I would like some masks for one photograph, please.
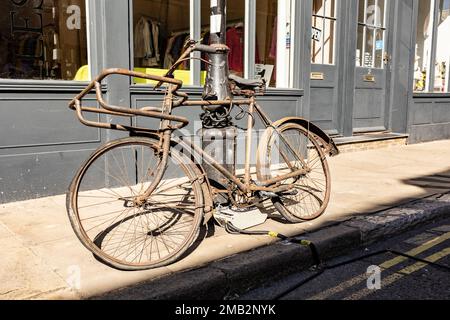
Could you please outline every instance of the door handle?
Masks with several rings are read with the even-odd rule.
[[[386,52],[384,52],[383,57],[383,61],[386,66],[391,60],[391,55],[390,55]]]

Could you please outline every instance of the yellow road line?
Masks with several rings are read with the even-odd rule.
[[[383,287],[389,286],[390,285],[406,276],[418,271],[428,265],[423,262],[418,262],[410,266],[406,267],[399,271],[383,279],[381,283]],[[344,300],[359,300],[375,292],[375,290],[370,290],[367,288],[365,288],[349,296],[344,298]],[[450,248],[447,248],[430,256],[424,259],[431,262],[435,262],[449,255],[450,255]]]
[[[367,275],[364,273],[350,279],[339,285],[335,287],[330,288],[307,299],[316,300],[322,300],[327,298],[335,294],[343,291],[363,281],[367,281]],[[415,256],[449,239],[450,239],[450,231],[429,241],[407,252],[406,254],[411,256]],[[398,256],[381,264],[380,267],[386,270],[409,259],[402,256]]]

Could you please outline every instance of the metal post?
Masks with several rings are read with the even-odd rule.
[[[232,121],[229,114],[230,109],[230,105],[224,106],[219,105],[217,106],[204,106],[204,112],[201,116],[203,127],[201,131],[202,141],[204,151],[225,167],[230,172],[235,173],[236,149],[236,128],[232,126]],[[232,99],[232,94],[228,82],[229,71],[228,60],[228,50],[224,50],[219,53],[209,54],[209,59],[211,63],[208,67],[208,73],[203,95],[203,100],[228,100]],[[211,0],[210,43],[211,46],[226,48],[226,27],[227,19],[226,12],[227,0]],[[212,186],[219,190],[227,190],[227,181],[214,167],[204,163],[204,168]],[[214,199],[215,203],[226,204],[228,203],[227,195],[219,192]]]
[[[205,90],[203,97],[206,100],[223,100],[231,98],[231,93],[227,81],[229,73],[228,60],[228,52],[220,53],[210,54],[211,63],[206,81]],[[210,44],[213,46],[226,46],[226,23],[227,19],[226,10],[227,0],[211,0],[210,40]]]

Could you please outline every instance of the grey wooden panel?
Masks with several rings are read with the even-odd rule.
[[[441,124],[417,125],[411,126],[409,134],[410,134],[409,141],[410,144],[425,142],[440,140],[445,139],[450,139],[450,123],[445,123]]]
[[[304,116],[304,110],[302,104],[302,97],[262,97],[258,99],[258,103],[262,106],[264,110],[273,121],[286,117],[295,116]]]
[[[421,94],[419,95],[415,95],[412,100],[413,102],[409,107],[410,116],[409,135],[410,133],[409,143],[416,143],[425,142],[450,138],[450,101],[446,95],[426,94]]]
[[[319,126],[321,129],[326,131],[331,134],[338,134],[337,115],[336,117],[337,109],[336,111],[337,106],[335,96],[336,91],[334,87],[330,88],[311,88],[311,108],[310,112],[311,116],[311,121]]]
[[[324,78],[323,80],[317,80],[311,79],[311,86],[312,88],[323,87],[335,87],[337,83],[336,82],[336,78],[337,74],[336,71],[336,67],[337,66],[333,65],[312,64],[311,67],[311,72],[314,73],[312,72],[322,73]]]
[[[76,171],[93,150],[87,149],[78,151],[78,150],[62,152],[42,153],[37,153],[8,156],[0,156],[0,203],[3,203],[58,194],[64,194],[68,188],[70,182]]]
[[[431,124],[433,121],[433,102],[429,101],[431,102],[419,102],[421,103],[414,102],[412,106],[410,107],[412,124],[414,125],[425,124]]]
[[[318,72],[323,74],[324,78],[323,80],[311,80],[310,103],[311,104],[310,111],[310,120],[319,126],[323,130],[330,134],[337,134],[339,131],[338,102],[337,104],[338,98],[337,90],[338,86],[337,73],[337,67],[333,65],[311,64],[312,72]]]
[[[67,108],[68,99],[64,97],[37,97],[34,95],[29,95],[25,98],[20,97],[12,98],[8,98],[0,97],[0,112],[2,115],[0,118],[0,148],[36,146],[43,146],[57,144],[92,143],[100,141],[100,133],[98,129],[86,130],[79,122],[76,118],[75,113]],[[89,115],[88,118],[94,120],[98,118],[96,115]],[[89,103],[89,99],[84,101]]]
[[[374,82],[365,81],[365,76],[369,74],[367,68],[365,68],[357,67],[355,72],[356,82],[356,88],[384,89],[386,84],[386,79],[385,70],[383,69],[371,69],[371,70],[370,74],[374,76]]]
[[[433,108],[432,117],[433,123],[446,123],[450,122],[450,102],[446,101],[447,102],[440,102],[436,101],[434,104]]]
[[[386,100],[386,71],[381,69],[371,69],[370,73],[374,78],[374,82],[366,81],[366,76],[369,75],[369,69],[357,67],[355,73],[355,83],[353,117],[353,132],[368,131],[380,131],[386,129],[385,119],[387,98]]]
[[[334,88],[315,88],[311,90],[311,121],[333,121],[334,105]]]
[[[361,119],[382,118],[384,115],[384,98],[385,98],[383,90],[378,90],[373,88],[371,89],[355,89],[355,98],[354,119]]]

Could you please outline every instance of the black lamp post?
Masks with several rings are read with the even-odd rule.
[[[210,65],[203,98],[207,100],[225,100],[231,98],[231,93],[227,81],[229,73],[228,60],[228,52],[226,51],[220,53],[210,54],[211,65]],[[227,17],[226,12],[227,0],[211,0],[211,11],[210,34],[210,45],[215,46],[226,46],[226,25]]]
[[[212,106],[204,107],[204,112],[201,116],[203,127],[202,131],[203,147],[206,152],[213,157],[232,173],[235,173],[236,151],[236,129],[233,125],[230,115],[230,105],[225,106]],[[228,60],[228,50],[221,50],[219,53],[209,54],[210,62],[203,98],[205,100],[228,100],[232,99],[232,94],[228,82],[229,71]],[[227,4],[227,0],[211,0],[210,46],[213,46],[226,48]],[[214,188],[225,190],[227,181],[218,171],[208,164],[203,164],[207,175]],[[227,197],[220,193],[215,197],[215,202],[223,204],[228,202]]]

